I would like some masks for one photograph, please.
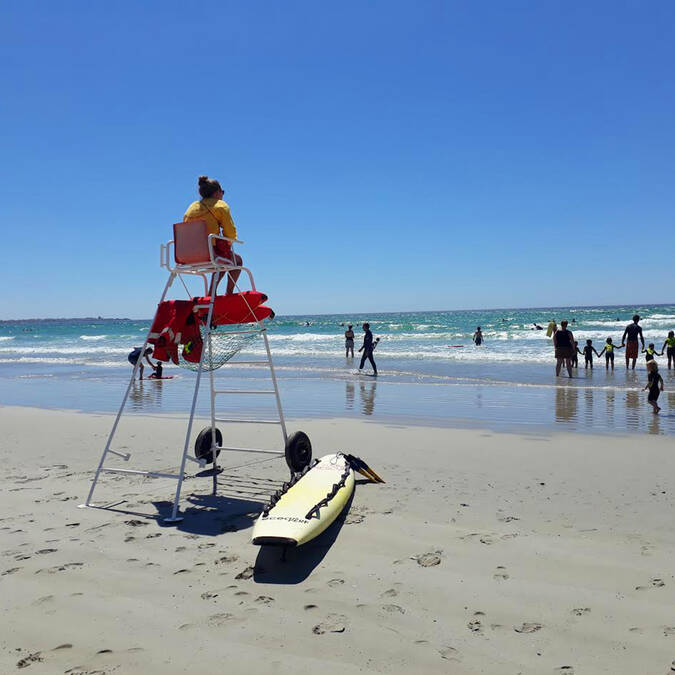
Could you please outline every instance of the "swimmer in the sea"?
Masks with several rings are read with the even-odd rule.
[[[484,339],[480,326],[478,326],[476,331],[473,336],[473,341],[476,346],[480,346],[483,343]]]

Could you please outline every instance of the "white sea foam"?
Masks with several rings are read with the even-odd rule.
[[[107,338],[109,336],[105,335],[81,335],[80,338],[81,340],[90,341],[99,341]]]
[[[80,354],[84,355],[97,353],[104,354],[128,354],[131,350],[126,347],[54,347],[37,345],[29,347],[0,347],[0,353],[27,354],[27,355],[44,354]]]
[[[10,341],[15,339],[15,337],[13,336],[0,336],[0,342],[6,341]]]

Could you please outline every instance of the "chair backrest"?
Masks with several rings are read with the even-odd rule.
[[[208,245],[208,237],[209,233],[206,221],[202,220],[186,221],[173,224],[174,234],[174,256],[177,264],[193,264],[211,261]]]

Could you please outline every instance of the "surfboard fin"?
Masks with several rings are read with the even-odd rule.
[[[365,461],[360,458],[350,454],[344,454],[345,457],[353,469],[374,483],[386,483],[374,470],[373,471]]]

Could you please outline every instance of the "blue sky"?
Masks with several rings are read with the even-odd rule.
[[[196,194],[196,177],[204,172],[221,180],[244,246],[241,251],[278,313],[358,312],[527,306],[673,302],[674,277],[675,87],[673,77],[675,4],[664,2],[365,2],[211,3],[210,7],[182,2],[30,2],[1,4],[0,72],[3,94],[0,98],[2,241],[0,318],[101,315],[151,317],[166,275],[158,266],[159,248]]]

